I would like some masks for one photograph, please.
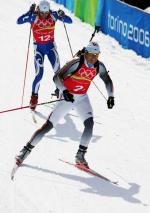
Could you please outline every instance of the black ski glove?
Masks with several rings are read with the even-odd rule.
[[[114,105],[114,97],[112,97],[110,96],[107,101],[107,103],[108,109],[112,109]]]
[[[65,12],[64,11],[59,9],[58,11],[58,15],[60,18],[64,18],[65,16]]]
[[[34,13],[35,12],[36,4],[35,3],[31,5],[29,11],[29,12]]]
[[[95,26],[95,31],[98,33],[100,30],[100,26]]]
[[[72,102],[73,104],[74,100],[73,95],[71,93],[70,94],[68,90],[64,90],[63,93],[63,94],[65,101]]]

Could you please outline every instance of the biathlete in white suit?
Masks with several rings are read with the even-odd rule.
[[[56,73],[54,77],[54,81],[56,85],[63,94],[64,99],[56,105],[54,109],[42,127],[35,132],[28,143],[27,143],[16,157],[16,162],[19,166],[24,160],[35,146],[43,137],[46,133],[50,131],[59,121],[62,118],[72,109],[76,110],[82,120],[84,125],[84,129],[81,138],[78,150],[75,157],[76,164],[81,164],[88,167],[88,164],[84,157],[91,139],[93,130],[93,123],[94,125],[92,107],[88,98],[87,91],[93,79],[97,74],[104,81],[108,95],[107,105],[110,110],[114,105],[114,100],[113,83],[103,63],[98,60],[98,55],[99,57],[100,50],[99,46],[97,42],[90,42],[88,46],[84,48],[81,55],[77,58],[69,62]]]
[[[30,101],[30,108],[34,111],[38,102],[38,93],[40,85],[40,82],[43,76],[44,68],[44,58],[46,54],[53,68],[54,72],[55,72],[60,69],[60,62],[59,57],[54,39],[54,34],[56,21],[59,20],[68,23],[72,23],[72,19],[69,16],[65,15],[64,11],[61,10],[55,11],[50,10],[50,5],[48,1],[44,0],[41,0],[36,10],[36,4],[32,4],[29,11],[18,18],[17,23],[19,24],[30,23],[31,25],[32,30],[33,34],[34,52],[35,77],[32,86],[32,93]],[[58,89],[55,90],[57,97],[58,95]]]

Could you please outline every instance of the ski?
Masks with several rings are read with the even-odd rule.
[[[33,122],[36,123],[37,123],[36,116],[35,115],[35,111],[34,110],[30,110],[30,111],[32,118]]]
[[[116,185],[118,184],[118,181],[113,181],[110,179],[102,175],[94,170],[90,168],[88,168],[83,165],[75,164],[68,161],[67,161],[60,159],[58,160],[60,161],[75,167],[78,169],[83,171],[96,177],[100,178],[105,181],[109,182]]]
[[[14,179],[15,174],[20,166],[21,165],[17,165],[16,162],[11,172],[11,180],[15,180]]]

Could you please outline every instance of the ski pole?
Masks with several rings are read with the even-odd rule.
[[[13,111],[24,109],[31,107],[28,105],[29,106],[24,106],[16,108],[6,110],[2,111],[0,111],[0,113],[3,113]],[[37,104],[37,106],[41,105],[48,104],[61,101],[65,99],[58,99],[60,100],[56,100],[45,102],[44,102]]]
[[[107,101],[107,99],[103,93],[101,91],[94,81],[92,81],[92,82],[96,88],[105,100]]]
[[[90,41],[92,41],[93,37],[95,36],[96,30],[97,29],[95,29],[91,37]]]
[[[28,63],[29,51],[31,36],[31,28],[33,27],[30,26],[29,38],[28,42],[28,46],[26,60],[25,71],[24,78],[23,89],[22,93],[22,97],[21,108],[23,105],[24,94],[26,79],[27,69]]]
[[[74,57],[73,54],[73,53],[70,41],[66,27],[65,22],[64,24],[64,20],[63,23],[65,30],[67,38],[69,45],[72,57]]]

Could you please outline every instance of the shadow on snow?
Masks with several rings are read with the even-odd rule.
[[[67,138],[71,140],[79,142],[80,141],[81,133],[76,127],[76,125],[73,121],[70,116],[74,116],[76,115],[68,114],[64,117],[65,122],[62,124],[60,124],[58,123],[55,128],[55,133],[51,134],[51,132],[46,135],[45,137],[52,139],[59,139],[57,140],[64,142],[68,142],[64,139]],[[94,143],[98,141],[100,138],[101,140],[101,136],[95,135],[93,135],[91,142]],[[43,117],[43,116],[40,112],[36,112],[37,115],[45,119],[45,120],[48,118]]]
[[[141,204],[145,206],[147,206],[147,204],[143,204],[140,200],[134,197],[134,195],[138,194],[138,193],[140,189],[140,185],[139,185],[135,183],[128,183],[130,187],[127,189],[128,188],[124,188],[118,185],[115,185],[113,184],[100,179],[101,178],[95,177],[85,177],[74,175],[57,172],[47,169],[31,165],[25,164],[23,164],[22,167],[26,167],[32,169],[53,175],[61,176],[61,177],[78,182],[83,183],[87,185],[87,187],[83,189],[81,189],[82,192],[96,194],[102,196],[115,197],[119,197],[128,202],[137,204]]]

